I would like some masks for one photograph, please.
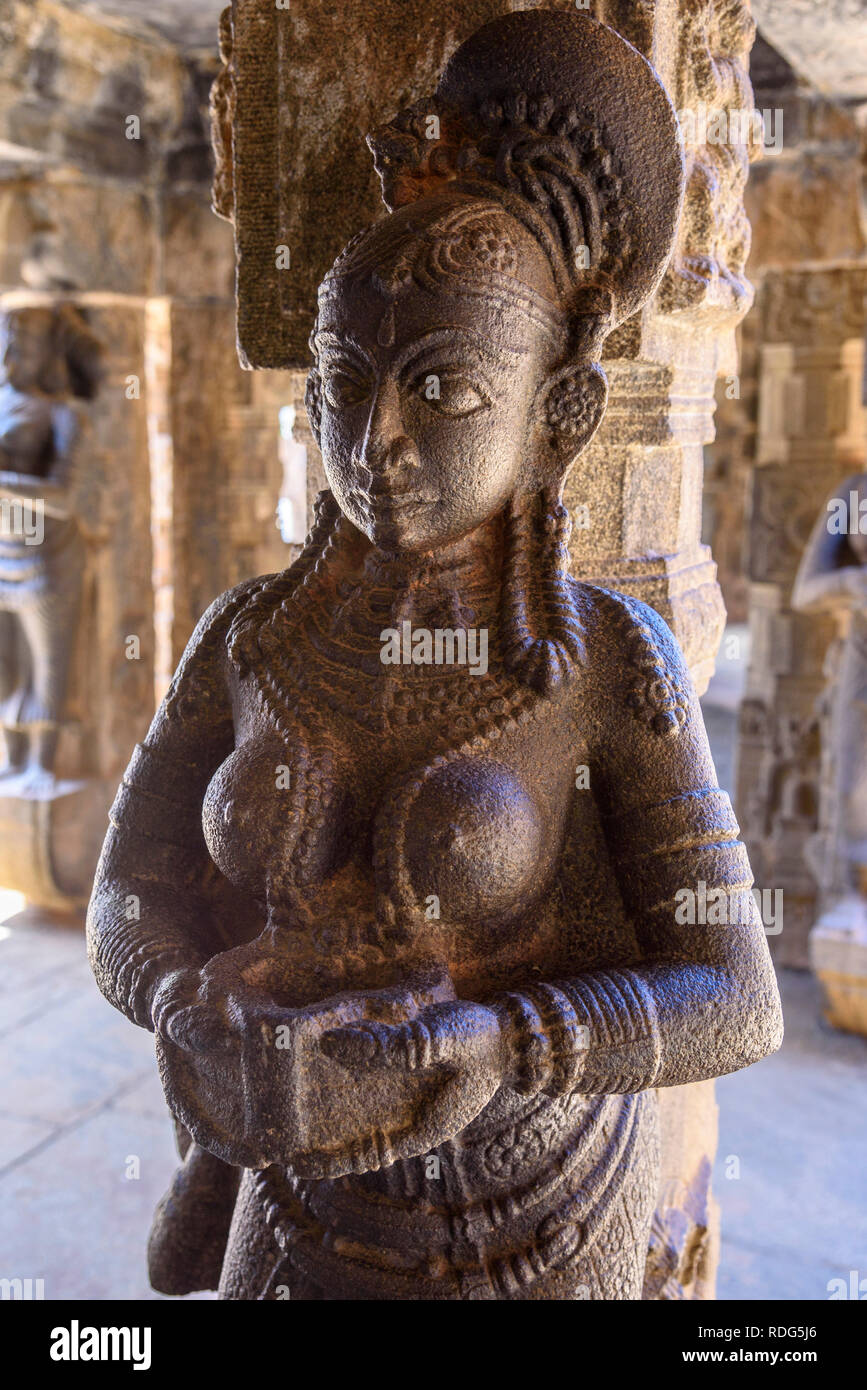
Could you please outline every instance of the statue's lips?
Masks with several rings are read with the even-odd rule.
[[[372,518],[380,521],[406,517],[434,505],[438,499],[423,496],[416,493],[397,494],[388,492],[373,494],[358,492],[355,495],[362,510]]]

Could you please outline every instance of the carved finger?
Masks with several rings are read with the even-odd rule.
[[[217,1012],[198,1004],[179,1009],[171,1014],[160,1031],[162,1036],[185,1051],[195,1052],[223,1051],[229,1044],[225,1023]]]
[[[389,1025],[373,1022],[358,1023],[330,1030],[322,1037],[320,1045],[325,1054],[348,1069],[392,1068],[410,1071],[422,1070],[451,1059],[451,1050],[444,1046],[437,1030],[432,1030],[419,1019],[397,1025]]]

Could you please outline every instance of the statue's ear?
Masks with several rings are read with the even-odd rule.
[[[570,365],[555,372],[546,384],[544,400],[545,422],[554,463],[560,477],[591,441],[604,415],[608,397],[608,383],[604,371],[597,363]]]
[[[310,370],[307,377],[305,393],[305,404],[311,431],[318,447],[320,448],[322,396],[322,384],[320,371],[317,363]]]

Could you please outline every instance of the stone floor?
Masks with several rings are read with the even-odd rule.
[[[14,895],[0,898],[0,1023],[0,1278],[43,1279],[45,1298],[140,1299],[156,1297],[147,1287],[143,1253],[152,1209],[167,1184],[174,1162],[171,1132],[156,1074],[151,1036],[131,1026],[102,1000],[89,976],[80,930],[16,910]],[[721,1298],[827,1300],[829,1280],[867,1277],[867,1041],[834,1033],[822,1024],[812,978],[786,971],[781,980],[787,1023],[786,1042],[778,1055],[719,1083],[720,1139],[715,1186],[722,1209],[723,1245],[718,1294]],[[734,724],[743,650],[725,662],[704,706],[721,782],[732,786]]]

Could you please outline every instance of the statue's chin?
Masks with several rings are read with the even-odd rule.
[[[452,537],[443,535],[428,525],[417,515],[413,517],[408,515],[400,517],[395,516],[366,518],[360,528],[368,538],[377,548],[392,552],[415,552],[422,553],[436,550],[449,543]]]
[[[374,545],[381,550],[394,553],[423,553],[438,549],[444,542],[438,537],[408,532],[390,523],[373,523],[364,528],[365,533]]]

